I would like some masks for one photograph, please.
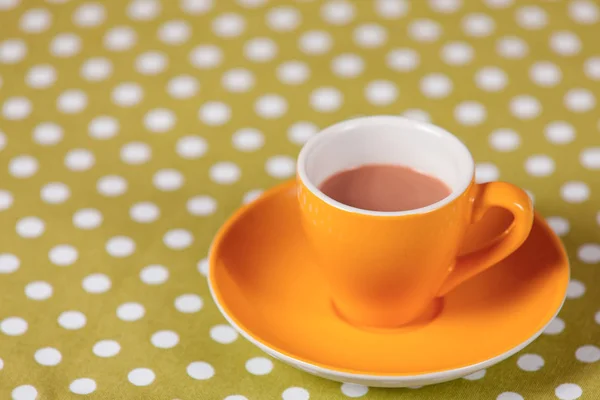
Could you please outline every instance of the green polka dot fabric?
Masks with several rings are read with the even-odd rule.
[[[600,4],[594,0],[546,1],[496,0],[310,0],[134,0],[130,1],[0,0],[0,399],[62,399],[261,400],[416,399],[600,399],[600,124]],[[565,307],[537,341],[503,363],[457,381],[423,388],[388,390],[325,381],[275,361],[241,338],[218,312],[207,290],[207,251],[213,235],[235,209],[276,184],[293,177],[297,153],[304,142],[321,128],[357,115],[392,114],[433,122],[456,134],[470,147],[477,161],[477,180],[507,180],[529,190],[536,207],[566,244],[573,268]]]

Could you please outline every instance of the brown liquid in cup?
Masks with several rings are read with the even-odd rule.
[[[369,164],[340,172],[330,177],[320,186],[320,190],[326,195],[335,200],[346,205],[364,210],[390,212],[405,211],[421,208],[435,203],[450,195],[451,190],[445,183],[438,179],[404,166],[380,164]]]

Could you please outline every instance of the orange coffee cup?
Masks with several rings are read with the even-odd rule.
[[[298,197],[305,233],[314,250],[316,260],[328,283],[332,301],[337,311],[350,323],[366,327],[390,328],[406,325],[424,315],[436,301],[463,282],[493,266],[516,250],[526,239],[532,227],[534,213],[531,201],[522,189],[506,182],[474,183],[474,161],[468,149],[460,140],[440,127],[395,116],[373,116],[349,120],[330,126],[310,139],[301,150],[297,165]],[[365,164],[393,164],[406,166],[442,180],[451,190],[451,195],[438,202],[419,209],[396,212],[382,212],[359,209],[340,203],[321,192],[318,187],[333,174]],[[513,214],[514,219],[507,231],[487,247],[465,255],[459,255],[467,229],[493,207],[501,207]]]

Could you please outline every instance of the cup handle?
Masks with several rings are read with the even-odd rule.
[[[488,210],[493,207],[500,207],[506,209],[513,214],[514,220],[502,238],[486,248],[458,257],[453,269],[439,291],[437,296],[443,296],[465,281],[484,271],[507,257],[523,244],[530,232],[533,224],[534,212],[532,203],[526,192],[514,185],[503,182],[492,182],[481,184],[475,184],[470,199],[473,205],[472,216],[472,223],[476,222],[481,219]]]

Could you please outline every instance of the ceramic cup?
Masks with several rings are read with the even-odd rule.
[[[307,142],[300,152],[297,165],[298,198],[303,226],[319,267],[328,283],[333,305],[342,318],[352,324],[365,327],[390,328],[406,325],[429,313],[439,299],[460,284],[506,258],[524,242],[531,230],[534,214],[531,200],[522,189],[506,182],[474,183],[474,161],[468,149],[459,139],[440,127],[395,116],[373,116],[348,120],[326,128]],[[340,203],[321,192],[318,187],[333,174],[366,164],[393,164],[406,166],[442,180],[451,190],[451,195],[438,202],[422,208],[397,212],[381,212],[359,209]],[[507,209],[515,217],[510,227],[487,247],[468,254],[460,254],[467,229],[489,210],[496,207]]]

